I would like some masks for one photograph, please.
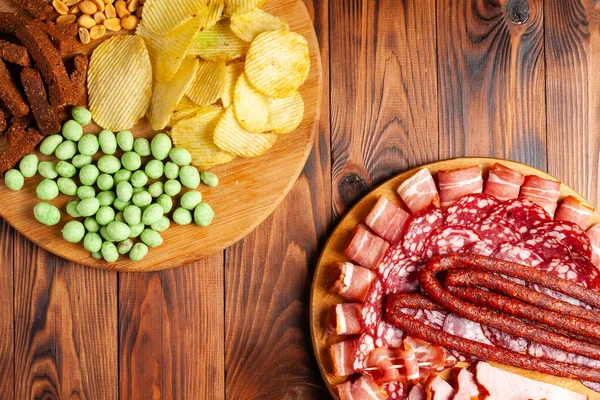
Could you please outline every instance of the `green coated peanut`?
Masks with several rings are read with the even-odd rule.
[[[142,191],[133,195],[132,200],[133,204],[134,204],[139,207],[144,207],[150,205],[152,201],[152,198],[150,194],[146,191]]]
[[[155,222],[150,225],[151,229],[152,229],[158,232],[162,232],[166,230],[170,227],[170,221],[168,217],[164,216],[159,219],[159,220]]]
[[[5,185],[10,189],[16,191],[20,190],[24,184],[24,177],[20,171],[15,169],[9,169],[5,174]]]
[[[94,252],[90,254],[92,258],[96,259],[97,260],[102,260],[103,258],[102,253],[100,252]]]
[[[67,214],[74,218],[78,218],[82,216],[77,212],[77,207],[79,203],[79,201],[72,201],[68,203],[66,207]]]
[[[162,218],[164,213],[162,207],[158,204],[154,203],[149,205],[143,212],[142,217],[142,222],[146,225],[150,225],[156,222]]]
[[[99,144],[101,149],[104,154],[111,155],[115,153],[117,149],[117,142],[114,133],[108,130],[102,130],[98,136]]]
[[[38,202],[34,207],[34,215],[37,221],[45,225],[49,226],[53,226],[57,224],[60,220],[61,215],[59,209],[53,205],[48,203],[42,202]]]
[[[102,244],[103,241],[101,237],[98,233],[90,232],[88,232],[84,237],[83,241],[83,245],[86,250],[92,252],[92,253],[100,251]]]
[[[197,225],[204,227],[209,226],[212,221],[214,217],[214,212],[210,206],[206,203],[201,203],[194,209],[194,220]]]
[[[191,162],[191,155],[187,149],[180,147],[175,147],[170,150],[169,154],[169,158],[177,165],[182,166],[189,165]]]
[[[132,185],[128,182],[124,181],[123,182],[119,182],[116,187],[116,190],[117,198],[124,202],[131,200],[133,193],[132,194],[133,189]]]
[[[115,212],[113,208],[109,206],[101,206],[96,213],[96,221],[97,221],[99,225],[104,226],[108,225],[110,222],[114,221],[115,216]]]
[[[164,164],[164,174],[167,179],[177,179],[179,175],[179,166],[173,162],[170,161]]]
[[[120,160],[116,157],[112,155],[105,155],[98,160],[98,169],[104,173],[114,174],[121,168],[121,164]]]
[[[146,190],[144,187],[135,187],[134,186],[133,191],[134,196],[135,194]]]
[[[129,256],[132,261],[137,261],[141,260],[147,255],[148,251],[148,247],[143,243],[135,243],[131,249],[129,253]]]
[[[99,144],[98,137],[92,134],[86,134],[79,140],[78,145],[78,150],[82,155],[93,156],[98,152],[99,148]]]
[[[178,180],[174,180],[170,179],[171,180],[167,180],[164,184],[164,191],[167,195],[171,196],[175,196],[180,193],[181,189],[181,184]]]
[[[127,206],[131,204],[131,201],[126,201],[128,202],[123,201],[118,198],[116,198],[113,202],[113,206],[116,210],[121,211],[123,211]]]
[[[100,208],[98,199],[94,197],[90,197],[80,201],[77,207],[77,210],[80,215],[84,217],[88,217],[94,215],[98,210]]]
[[[44,180],[40,182],[36,188],[36,194],[39,199],[44,200],[52,200],[58,196],[59,190],[56,182],[52,180],[48,179],[44,179]]]
[[[117,247],[119,254],[123,255],[128,253],[132,248],[134,244],[132,240],[128,238],[120,242]]]
[[[81,124],[74,120],[69,120],[63,124],[62,129],[62,135],[67,139],[76,142],[80,140],[83,135],[83,130]]]
[[[179,177],[180,180],[183,185],[184,186],[191,189],[195,189],[199,186],[200,182],[200,175],[195,167],[187,165],[180,168]]]
[[[57,148],[64,140],[63,136],[58,134],[54,134],[47,137],[42,141],[39,148],[40,152],[44,155],[53,155]]]
[[[142,219],[142,211],[138,206],[134,205],[128,205],[123,211],[123,215],[126,223],[130,225],[136,225],[140,223]]]
[[[164,165],[161,160],[157,160],[155,159],[148,162],[145,167],[144,171],[149,178],[153,179],[157,179],[161,178],[164,172]]]
[[[86,165],[91,164],[93,160],[91,156],[80,154],[76,154],[71,161],[73,165],[77,168],[81,168]]]
[[[138,170],[141,166],[141,158],[137,153],[130,151],[126,152],[121,158],[121,162],[124,168],[128,170],[133,171]]]
[[[115,173],[113,179],[114,177],[114,183],[115,185],[121,182],[130,180],[132,176],[132,172],[128,170],[124,169],[121,169]]]
[[[163,182],[159,181],[157,181],[153,183],[148,187],[148,192],[150,193],[153,198],[155,198],[163,194],[164,190],[164,186]]]
[[[27,178],[32,177],[37,173],[38,163],[39,161],[37,155],[33,154],[29,154],[22,158],[19,164],[19,169],[23,177]]]
[[[172,147],[172,143],[170,137],[164,133],[160,133],[155,135],[151,142],[151,152],[153,157],[158,160],[163,160],[167,158]]]
[[[87,231],[90,232],[97,232],[100,230],[101,226],[96,220],[94,217],[86,217],[84,221],[84,225]]]
[[[79,178],[82,184],[88,186],[94,185],[96,183],[97,179],[100,174],[100,172],[96,166],[92,164],[88,164],[81,168],[79,174]]]
[[[180,207],[175,210],[173,214],[173,218],[174,222],[180,225],[187,225],[191,223],[192,221],[192,213],[187,209]]]
[[[133,186],[137,188],[145,186],[148,181],[148,177],[144,171],[139,170],[132,173],[130,181]]]
[[[198,204],[202,201],[202,194],[198,191],[189,191],[185,193],[181,197],[180,201],[181,207],[182,207],[188,210],[194,210]]]
[[[110,262],[114,262],[118,259],[119,255],[117,248],[113,243],[106,241],[102,243],[101,251],[102,255],[105,261]]]
[[[54,162],[48,161],[41,161],[38,165],[38,171],[41,176],[45,178],[52,179],[54,179],[58,177],[58,173],[56,171],[56,165]]]
[[[60,160],[68,160],[72,158],[76,155],[77,151],[77,147],[76,143],[70,140],[66,140],[59,144],[54,153],[56,157]]]
[[[99,189],[103,191],[109,190],[113,188],[114,186],[114,180],[112,176],[108,174],[100,174],[97,179],[96,183]]]
[[[122,130],[124,131],[119,131],[116,136],[117,143],[118,145],[123,151],[128,152],[132,150],[133,149],[134,139],[133,135],[130,131],[126,130]]]
[[[114,202],[116,198],[116,194],[112,191],[106,190],[108,191],[103,191],[99,193],[96,197],[99,201],[100,206],[110,206]]]
[[[164,214],[169,213],[171,210],[173,206],[173,200],[170,196],[166,194],[161,194],[156,200],[156,204],[159,204],[163,209]]]
[[[151,154],[150,142],[147,139],[143,138],[136,138],[133,145],[133,150],[139,155],[143,157],[144,156],[150,156]]]
[[[211,187],[215,187],[218,185],[219,181],[217,175],[212,172],[208,171],[203,171],[200,176],[203,183],[208,186]]]
[[[77,188],[77,195],[81,201],[82,200],[88,198],[96,197],[95,190],[92,186],[81,186]]]
[[[77,187],[76,183],[71,179],[70,178],[60,177],[57,181],[57,185],[60,192],[64,194],[69,196],[73,196],[76,195]]]
[[[108,235],[107,228],[106,226],[102,226],[99,232],[100,236],[105,240],[109,242],[114,242],[114,239]]]
[[[61,176],[66,178],[70,178],[74,176],[76,174],[77,170],[72,164],[66,161],[60,161],[56,164],[55,168],[57,173]]]
[[[163,243],[163,239],[159,233],[151,229],[144,229],[140,236],[141,239],[143,243],[145,243],[148,247],[153,248],[159,246]]]
[[[82,125],[86,125],[90,123],[92,119],[92,115],[90,111],[83,107],[74,107],[71,111],[72,116],[75,121]]]
[[[145,229],[145,225],[144,224],[140,222],[139,224],[133,225],[129,225],[130,229],[130,238],[136,238],[141,235],[142,231]]]
[[[119,211],[115,216],[115,221],[116,221],[120,222],[125,223],[125,221],[124,216],[122,211]]]
[[[108,235],[114,239],[114,241],[119,242],[129,238],[130,233],[130,229],[128,225],[122,222],[116,220],[111,222],[107,225],[107,229]]]
[[[62,230],[62,234],[65,241],[72,243],[76,243],[80,242],[83,238],[85,234],[85,227],[81,222],[77,221],[68,221],[64,226]]]

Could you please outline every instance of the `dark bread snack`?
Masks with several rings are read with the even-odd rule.
[[[16,64],[25,67],[31,66],[31,59],[27,50],[24,46],[19,45],[0,39],[0,58],[10,63]]]
[[[32,119],[30,115],[19,117],[11,117],[8,130],[6,132],[6,139],[9,145],[17,142],[26,130],[26,128],[30,126],[32,122]]]
[[[12,123],[7,133],[12,140],[9,140],[8,147],[0,155],[0,174],[3,174],[15,165],[20,159],[34,150],[38,143],[39,143],[45,138],[42,134],[34,128],[28,128],[24,127],[19,123]]]
[[[0,108],[0,133],[3,133],[5,130],[7,126],[7,119],[8,115],[6,111]]]
[[[49,36],[54,46],[59,52],[62,55],[66,55],[74,51],[77,44],[77,40],[78,28],[76,24],[56,24],[49,22],[40,24],[42,28]]]
[[[52,6],[43,0],[13,0],[14,4],[15,3],[27,11],[34,17],[38,19],[44,20],[48,20],[52,18],[56,13]]]
[[[24,68],[21,73],[21,81],[25,90],[31,109],[39,129],[42,134],[47,135],[53,134],[59,132],[61,128],[60,119],[58,111],[50,105],[45,87],[40,74],[38,70],[30,68]]]
[[[78,54],[72,59],[73,65],[73,71],[70,76],[70,78],[76,100],[73,105],[82,106],[87,105],[87,87],[86,83],[89,60],[87,56],[82,54]]]
[[[23,116],[29,113],[29,108],[17,86],[13,80],[6,66],[2,60],[0,60],[0,98],[6,107],[13,115],[18,117]]]
[[[15,34],[19,28],[23,27],[24,25],[33,20],[25,16],[17,14],[5,12],[0,12],[0,32],[10,34]]]

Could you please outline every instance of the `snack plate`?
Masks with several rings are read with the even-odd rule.
[[[477,165],[483,166],[484,174],[484,182],[487,178],[487,173],[495,162],[499,162],[508,167],[527,175],[536,175],[543,178],[557,179],[544,172],[524,164],[511,161],[491,158],[456,158],[437,162],[418,167],[402,173],[392,178],[370,192],[355,205],[341,220],[330,236],[320,256],[315,272],[311,291],[310,308],[310,323],[312,343],[319,368],[331,395],[336,399],[338,398],[331,386],[341,383],[347,379],[333,376],[331,363],[325,338],[327,313],[332,305],[344,301],[341,297],[327,290],[326,270],[331,263],[337,261],[350,261],[343,253],[353,228],[364,220],[381,195],[385,195],[389,200],[399,205],[401,202],[396,190],[401,183],[422,168],[427,167],[433,176],[440,170],[450,170]],[[600,399],[600,394],[586,387],[577,380],[562,378],[512,367],[492,362],[493,365],[529,378],[554,384],[587,395],[592,399]],[[584,198],[566,185],[562,183],[560,200],[569,195]],[[596,211],[591,218],[590,224],[600,223],[600,215]],[[447,378],[449,369],[440,375]],[[458,366],[467,366],[467,363],[459,363]]]
[[[281,135],[273,147],[260,157],[249,159],[237,159],[230,163],[212,168],[219,177],[221,183],[213,189],[201,184],[203,198],[215,210],[215,218],[209,227],[204,228],[194,225],[180,226],[174,223],[163,234],[164,244],[151,250],[143,260],[134,263],[122,255],[116,263],[94,260],[81,244],[72,244],[63,240],[61,233],[62,226],[71,219],[64,210],[71,197],[61,195],[52,202],[63,214],[60,223],[52,227],[43,226],[33,217],[33,207],[38,201],[35,192],[36,185],[43,179],[39,176],[27,179],[25,185],[19,192],[9,190],[2,182],[0,186],[0,216],[30,240],[52,253],[69,260],[91,267],[122,271],[148,271],[168,269],[189,263],[224,249],[239,241],[267,218],[287,194],[301,172],[312,147],[320,113],[322,79],[320,54],[317,40],[309,13],[301,0],[270,0],[261,9],[287,20],[291,30],[304,36],[308,41],[311,63],[310,74],[306,82],[299,89],[305,104],[304,118],[298,129],[286,135]],[[147,121],[144,119],[131,130],[135,137],[151,138],[154,134]],[[0,0],[0,11],[15,10],[8,0]],[[86,46],[80,45],[79,52],[90,53],[101,41]],[[97,133],[101,129],[96,126],[87,126],[84,131]]]

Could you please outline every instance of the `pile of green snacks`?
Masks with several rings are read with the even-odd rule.
[[[54,156],[57,161],[40,161],[36,154],[29,154],[20,161],[18,169],[10,169],[5,175],[5,185],[12,190],[19,190],[23,187],[25,178],[33,177],[38,173],[44,178],[36,187],[36,195],[41,201],[33,208],[34,216],[40,223],[50,226],[58,224],[61,218],[60,210],[49,202],[61,194],[74,197],[66,206],[66,212],[75,219],[66,223],[62,230],[63,239],[72,243],[83,242],[84,248],[90,252],[94,258],[114,262],[122,255],[128,254],[131,260],[138,261],[145,257],[149,248],[156,247],[164,243],[160,233],[169,228],[172,219],[177,224],[186,225],[194,221],[198,226],[207,227],[215,216],[212,208],[202,201],[202,194],[197,190],[201,181],[212,188],[219,183],[216,174],[206,171],[200,174],[196,168],[190,165],[192,155],[185,149],[172,146],[171,138],[163,133],[156,134],[151,142],[144,138],[135,139],[131,131],[112,132],[104,129],[97,135],[83,133],[82,126],[91,122],[92,115],[86,108],[78,107],[72,110],[73,119],[64,123],[61,134],[50,135],[40,144],[39,151],[46,156]],[[180,206],[171,213],[174,203],[173,198],[182,192],[182,187],[190,189],[181,195],[179,201]]]

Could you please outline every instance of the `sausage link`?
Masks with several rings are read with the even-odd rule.
[[[429,298],[423,295],[417,294],[402,294],[404,295],[395,298],[395,307],[398,308],[421,309],[440,311],[445,311],[445,309],[441,306]]]

